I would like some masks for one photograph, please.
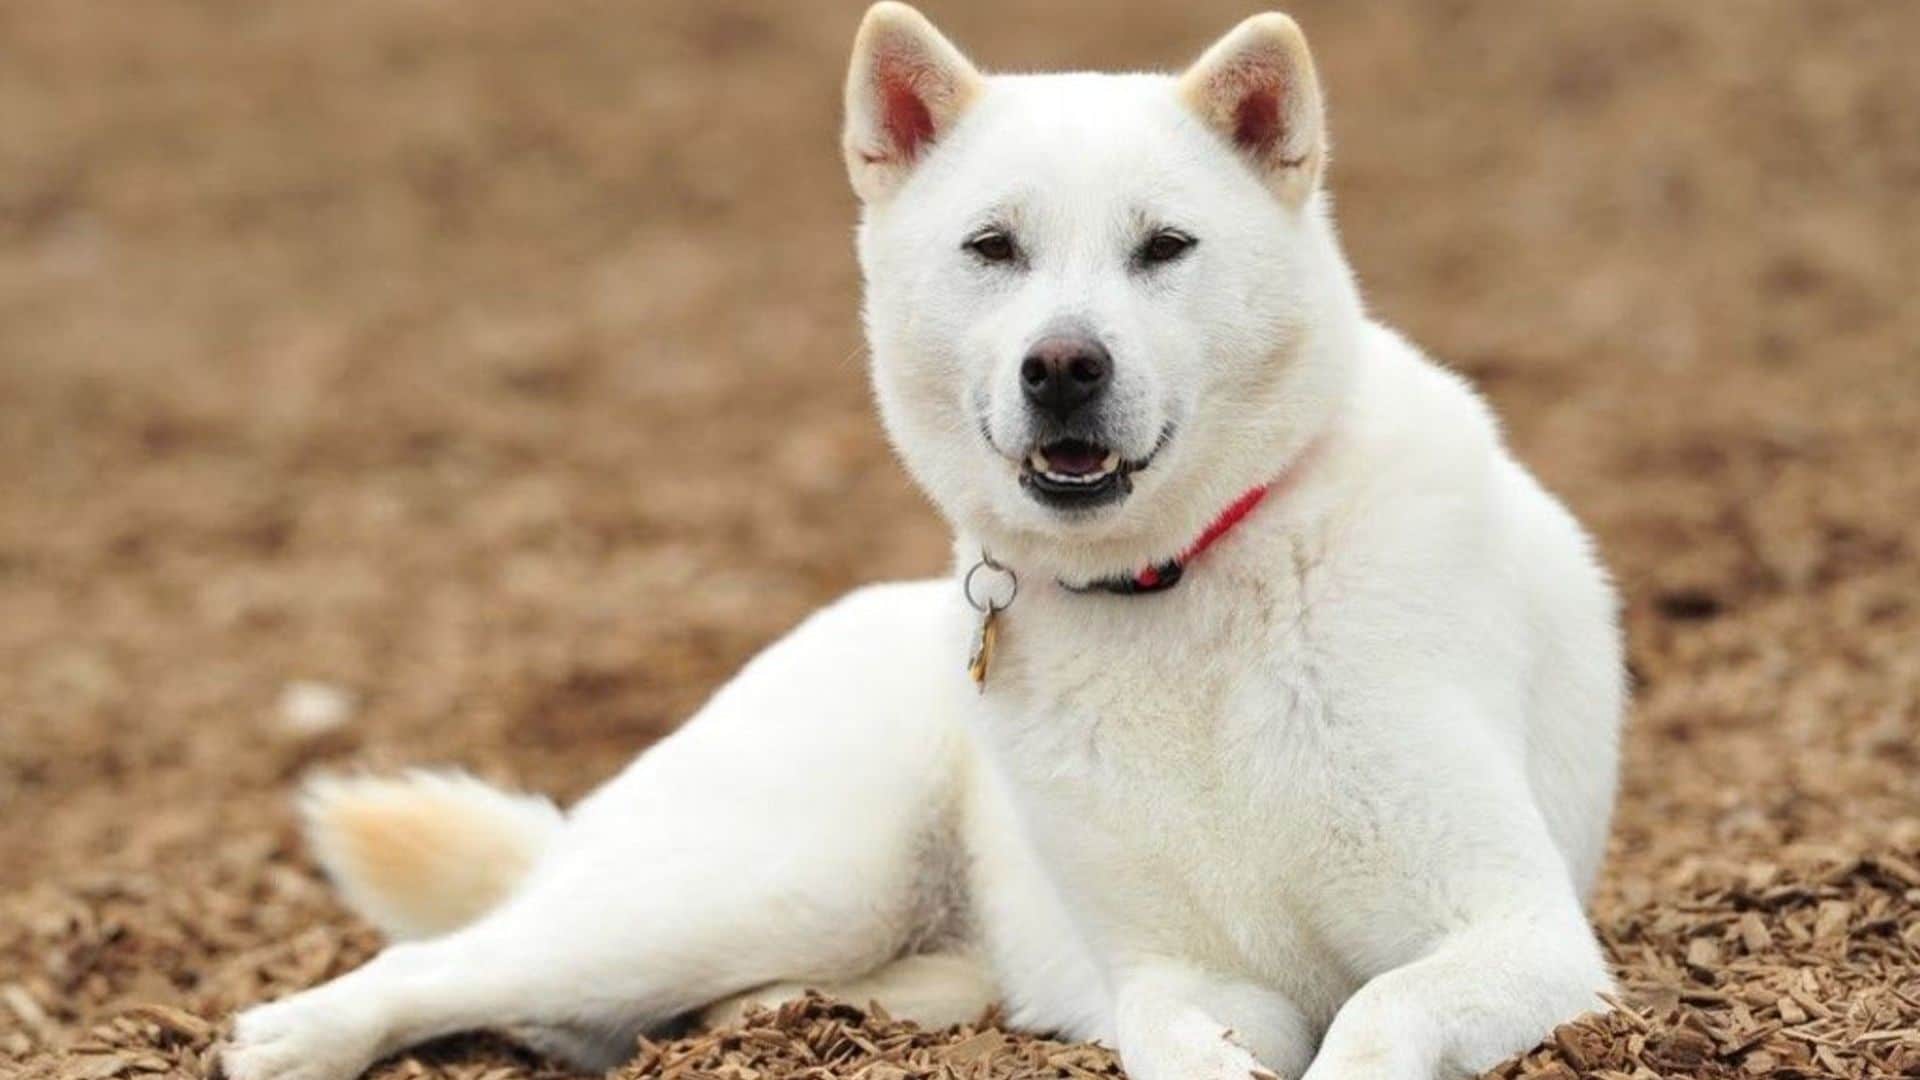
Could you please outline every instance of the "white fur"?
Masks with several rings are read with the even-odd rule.
[[[860,49],[905,41],[906,81],[941,101],[933,141],[896,157],[864,51],[849,82],[849,166],[868,206],[859,242],[879,404],[899,454],[956,528],[955,577],[865,589],[822,611],[752,662],[690,722],[573,810],[527,878],[496,910],[440,938],[400,944],[337,982],[243,1014],[223,1061],[237,1080],[346,1080],[380,1055],[448,1031],[494,1026],[588,1066],[621,1061],[635,1035],[683,1014],[822,986],[941,1021],[1001,1000],[1015,1026],[1110,1042],[1136,1079],[1427,1077],[1482,1070],[1598,1002],[1610,982],[1581,906],[1603,854],[1624,688],[1614,597],[1578,524],[1510,457],[1486,408],[1467,386],[1365,316],[1318,191],[1318,89],[1296,28],[1275,15],[1245,25],[1182,80],[1146,75],[980,76],[914,12],[884,3],[870,13]],[[1035,435],[1014,383],[1020,355],[1041,329],[1066,315],[1099,334],[1114,356],[1112,444],[1132,458],[1165,444],[1122,504],[1078,515],[1046,509],[1019,487],[1017,465]],[[1285,476],[1280,488],[1167,592],[1130,598],[1059,587],[1156,563],[1180,551],[1242,490]],[[974,621],[957,579],[985,547],[1022,576],[983,695],[963,674]],[[1285,87],[1285,136],[1254,154],[1222,126],[1246,85]],[[1185,258],[1144,275],[1126,260],[1142,231],[1167,223],[1199,239]],[[987,219],[1016,229],[1028,258],[1020,268],[983,267],[960,242]]]

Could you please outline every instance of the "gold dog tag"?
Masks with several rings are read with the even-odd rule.
[[[979,691],[983,693],[989,668],[992,661],[997,635],[999,608],[990,607],[982,616],[968,663],[968,670]]]
[[[967,603],[981,614],[981,618],[968,662],[968,671],[978,690],[984,694],[985,683],[995,650],[1000,612],[1010,606],[1018,596],[1019,578],[1012,570],[997,562],[983,550],[979,561],[969,568],[962,580],[962,590]],[[983,570],[987,572],[987,578],[978,581]],[[999,579],[1000,590],[995,589],[995,579]]]

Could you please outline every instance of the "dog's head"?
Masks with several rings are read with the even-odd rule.
[[[847,85],[844,149],[853,187],[865,205],[859,245],[875,386],[888,432],[912,473],[954,523],[1000,557],[1082,578],[1125,572],[1173,556],[1241,491],[1273,478],[1325,420],[1343,379],[1329,335],[1349,333],[1358,303],[1326,218],[1318,183],[1326,155],[1320,90],[1306,43],[1292,20],[1274,13],[1245,20],[1181,75],[984,76],[918,12],[899,3],[879,3],[859,28]]]

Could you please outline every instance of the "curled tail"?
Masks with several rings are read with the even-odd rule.
[[[411,771],[395,778],[318,776],[307,783],[298,802],[309,846],[350,908],[393,939],[430,937],[459,928],[496,906],[520,883],[563,825],[563,814],[548,799],[503,791],[460,772]]]

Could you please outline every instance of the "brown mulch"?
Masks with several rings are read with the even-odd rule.
[[[592,0],[568,5],[170,0],[122,6],[24,0],[0,6],[0,821],[0,1077],[69,1080],[197,1075],[232,1010],[347,971],[378,945],[327,893],[292,833],[285,792],[307,767],[452,763],[571,798],[621,767],[770,637],[854,582],[935,572],[947,557],[943,530],[888,457],[860,372],[850,206],[835,149],[837,83],[858,5]],[[1331,89],[1342,232],[1377,310],[1488,391],[1522,456],[1591,524],[1622,587],[1637,694],[1615,835],[1593,916],[1620,973],[1622,1009],[1566,1026],[1504,1076],[1920,1076],[1920,303],[1920,64],[1920,5],[1865,0],[1521,5],[1482,0],[1297,3]],[[1112,1073],[1105,1053],[980,1028],[930,1034],[814,1001],[729,1031],[639,1048],[623,1076],[1080,1076]],[[1248,9],[1224,0],[1116,8],[1093,0],[1027,4],[929,5],[991,66],[1153,66],[1194,51]],[[545,1080],[562,1074],[494,1038],[448,1040],[381,1066],[379,1076]]]
[[[1042,1076],[1079,1080],[1124,1076],[1115,1057],[1107,1048],[1010,1035],[995,1024],[991,1015],[976,1023],[933,1032],[888,1016],[880,1008],[869,1011],[811,995],[773,1010],[750,1013],[741,1027],[706,1033],[667,1043],[643,1042],[637,1059],[614,1074],[622,1080],[656,1077],[717,1078],[752,1080],[760,1076],[860,1077],[864,1080],[905,1080],[919,1078],[998,1080]]]
[[[1542,1049],[1498,1071],[1506,1077],[1633,1073],[1644,1067],[1662,1076],[1920,1076],[1920,870],[1911,859],[1920,837],[1914,834],[1903,847],[1862,857],[1829,849],[1782,851],[1779,861],[1687,866],[1656,902],[1609,920],[1602,929],[1627,983],[1620,1010],[1563,1026]]]

